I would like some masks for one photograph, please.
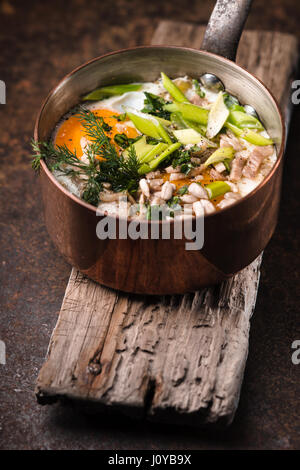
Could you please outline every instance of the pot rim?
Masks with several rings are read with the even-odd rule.
[[[248,194],[229,206],[210,214],[204,215],[205,219],[215,217],[233,209],[243,202],[250,199],[255,194],[270,180],[280,165],[283,157],[285,147],[286,131],[285,123],[283,115],[276,98],[266,85],[258,78],[243,67],[228,59],[219,55],[199,49],[181,46],[155,45],[144,45],[121,49],[100,55],[78,66],[62,78],[57,85],[53,87],[40,107],[35,123],[34,130],[34,139],[38,142],[38,130],[41,116],[43,111],[54,92],[61,86],[63,82],[83,68],[92,63],[107,57],[132,51],[141,51],[144,49],[167,49],[188,51],[200,53],[207,56],[220,59],[230,66],[234,65],[235,67],[239,68],[249,76],[263,86],[265,91],[269,96],[273,102],[280,118],[282,129],[282,139],[280,147],[277,153],[277,159],[272,169],[259,185]],[[68,197],[86,209],[97,213],[98,208],[86,202],[70,192],[61,185],[47,166],[45,161],[41,160],[42,169],[55,186]],[[118,215],[112,214],[111,217],[119,218]],[[155,221],[163,224],[167,221]],[[152,220],[142,222],[154,223]],[[103,214],[96,214],[100,216],[106,215],[104,211]]]

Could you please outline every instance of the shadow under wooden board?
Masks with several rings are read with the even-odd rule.
[[[231,279],[220,285],[182,296],[144,297],[121,293],[98,285],[73,269],[68,284],[57,324],[52,335],[46,359],[38,378],[36,391],[39,404],[46,404],[64,398],[96,404],[101,408],[121,411],[134,416],[158,421],[199,426],[205,424],[230,424],[237,408],[248,350],[250,321],[255,305],[259,282],[261,255],[248,267]],[[291,35],[269,32],[245,31],[242,36],[236,61],[264,81],[278,99],[287,117],[289,108],[291,84],[297,61],[297,39]],[[160,23],[153,37],[152,44],[180,45],[200,48],[205,27],[195,25],[166,21]]]

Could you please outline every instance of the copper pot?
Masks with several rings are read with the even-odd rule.
[[[107,286],[130,292],[149,294],[168,294],[189,292],[219,282],[231,276],[252,262],[266,246],[275,229],[279,205],[285,130],[283,121],[277,102],[269,91],[258,79],[233,62],[238,42],[250,5],[250,0],[222,1],[217,3],[209,23],[201,50],[178,47],[139,47],[115,52],[93,59],[68,74],[48,96],[37,118],[34,137],[39,141],[48,139],[54,126],[67,111],[79,102],[82,95],[102,85],[126,82],[156,80],[161,70],[172,77],[186,75],[197,77],[208,71],[220,78],[228,91],[238,97],[241,102],[253,105],[277,146],[278,158],[274,167],[263,182],[249,195],[227,208],[205,217],[204,232],[204,245],[201,250],[187,251],[185,246],[186,240],[169,239],[112,239],[100,240],[96,235],[96,226],[102,216],[96,216],[96,208],[72,195],[58,183],[43,161],[41,171],[41,183],[46,225],[49,233],[58,249],[68,262],[92,279]]]

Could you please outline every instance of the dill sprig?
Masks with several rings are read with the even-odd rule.
[[[93,149],[99,157],[112,159],[115,160],[119,158],[117,151],[115,147],[111,142],[109,138],[105,133],[105,130],[108,130],[107,125],[102,117],[96,115],[91,111],[81,107],[77,115],[81,122],[91,143],[94,145]]]
[[[93,149],[96,155],[102,158],[99,162],[99,173],[98,178],[103,182],[110,182],[114,191],[127,191],[131,193],[137,190],[140,177],[138,170],[140,164],[137,158],[136,152],[132,144],[128,147],[128,154],[127,158],[117,152],[116,148],[111,142],[109,138],[104,131],[103,118],[96,115],[90,111],[82,108],[79,113],[79,117],[89,139],[92,143]]]
[[[47,165],[51,171],[57,171],[63,174],[73,177],[83,177],[86,181],[82,196],[85,201],[97,206],[99,199],[99,194],[102,189],[102,184],[98,177],[99,171],[99,162],[94,157],[94,151],[93,146],[87,146],[85,150],[88,158],[88,163],[83,162],[76,156],[76,152],[70,151],[66,145],[60,146],[56,146],[51,142],[40,142],[32,141],[32,148],[37,153],[33,156],[32,165],[33,169],[39,172],[41,159],[44,159]]]

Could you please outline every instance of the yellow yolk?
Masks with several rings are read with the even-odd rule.
[[[72,115],[62,123],[57,132],[54,143],[57,146],[61,146],[66,145],[69,150],[76,153],[77,157],[80,158],[83,154],[81,140],[83,137],[88,140],[87,134],[82,124],[77,115]],[[115,143],[113,139],[115,135],[124,133],[129,138],[134,138],[138,136],[136,129],[126,124],[126,122],[119,122],[114,116],[119,115],[120,113],[104,109],[97,109],[92,111],[95,115],[103,118],[105,123],[107,123],[112,129],[109,131],[105,132],[106,134],[119,151],[120,149]]]

